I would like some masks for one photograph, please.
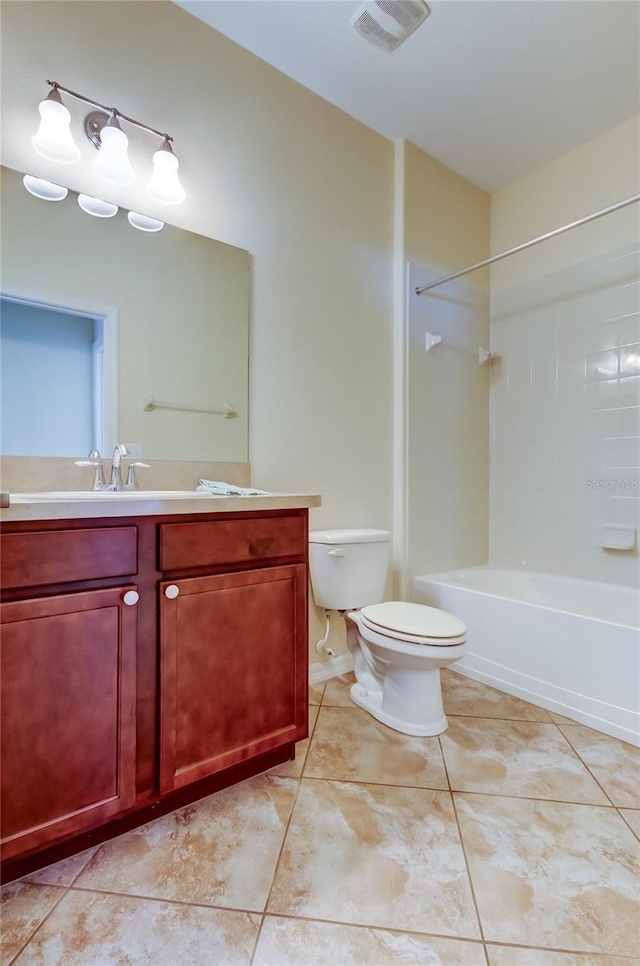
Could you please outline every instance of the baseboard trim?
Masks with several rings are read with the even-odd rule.
[[[330,679],[330,678],[347,673],[353,670],[353,659],[352,654],[348,653],[310,664],[309,673],[309,683],[314,685]]]

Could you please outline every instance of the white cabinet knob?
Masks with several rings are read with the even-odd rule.
[[[125,593],[123,599],[123,603],[128,606],[132,606],[138,603],[139,599],[139,595],[137,591],[131,590]]]
[[[170,585],[165,588],[164,594],[166,598],[170,599],[174,599],[178,597],[180,592],[179,587],[175,585]]]

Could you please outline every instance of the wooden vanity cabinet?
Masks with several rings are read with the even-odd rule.
[[[160,590],[160,789],[164,794],[287,743],[291,744],[307,735],[307,573],[305,563],[284,563],[306,559],[306,517],[292,515],[195,523],[168,524],[160,528],[160,564],[163,570],[177,570],[186,564],[220,572],[210,575],[162,582]]]
[[[306,722],[300,711],[305,700],[300,682],[300,667],[306,660],[306,641],[301,622],[305,619],[306,568],[302,565],[292,565],[162,583],[161,624],[161,729],[160,791],[168,792],[286,743],[293,743],[306,733]]]
[[[2,537],[3,592],[23,597],[0,604],[0,727],[1,731],[0,820],[3,859],[97,826],[132,806],[135,800],[135,729],[137,590],[130,582],[116,588],[61,593],[64,583],[74,581],[81,572],[95,573],[99,579],[118,577],[122,569],[136,570],[136,528],[126,527],[106,533],[98,529],[13,533]],[[58,593],[42,594],[40,584],[57,579]]]
[[[1,533],[2,601],[0,608],[2,788],[2,861],[8,879],[64,856],[294,756],[295,742],[307,737],[307,510],[180,515],[118,519],[12,523]]]

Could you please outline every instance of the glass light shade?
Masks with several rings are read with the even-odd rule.
[[[127,218],[130,224],[136,229],[147,232],[159,232],[164,226],[164,222],[133,211],[128,211]]]
[[[169,147],[163,147],[153,154],[153,163],[154,167],[152,176],[147,186],[149,194],[156,200],[166,204],[179,204],[184,201],[185,193],[178,176],[179,162]]]
[[[80,151],[74,141],[70,131],[70,113],[58,98],[53,100],[50,96],[39,104],[39,110],[41,117],[39,128],[31,141],[33,147],[36,152],[49,160],[68,164],[77,162],[81,155]]]
[[[23,183],[27,191],[39,199],[51,201],[60,201],[65,199],[68,193],[68,189],[45,180],[30,176],[26,174],[23,178]]]
[[[132,184],[135,180],[135,173],[128,156],[128,138],[119,126],[108,124],[101,129],[100,136],[101,144],[98,155],[94,162],[94,171],[105,180],[115,184],[126,185]]]
[[[85,194],[78,194],[78,204],[84,212],[93,216],[101,218],[109,218],[115,216],[119,208],[115,205],[101,200]]]

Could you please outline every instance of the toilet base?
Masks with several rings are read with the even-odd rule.
[[[419,722],[412,722],[404,720],[391,713],[383,707],[383,690],[372,692],[357,682],[350,688],[350,697],[354,704],[366,711],[379,721],[392,729],[404,734],[421,737],[436,736],[446,731],[448,724],[447,718],[443,711],[432,718]]]

